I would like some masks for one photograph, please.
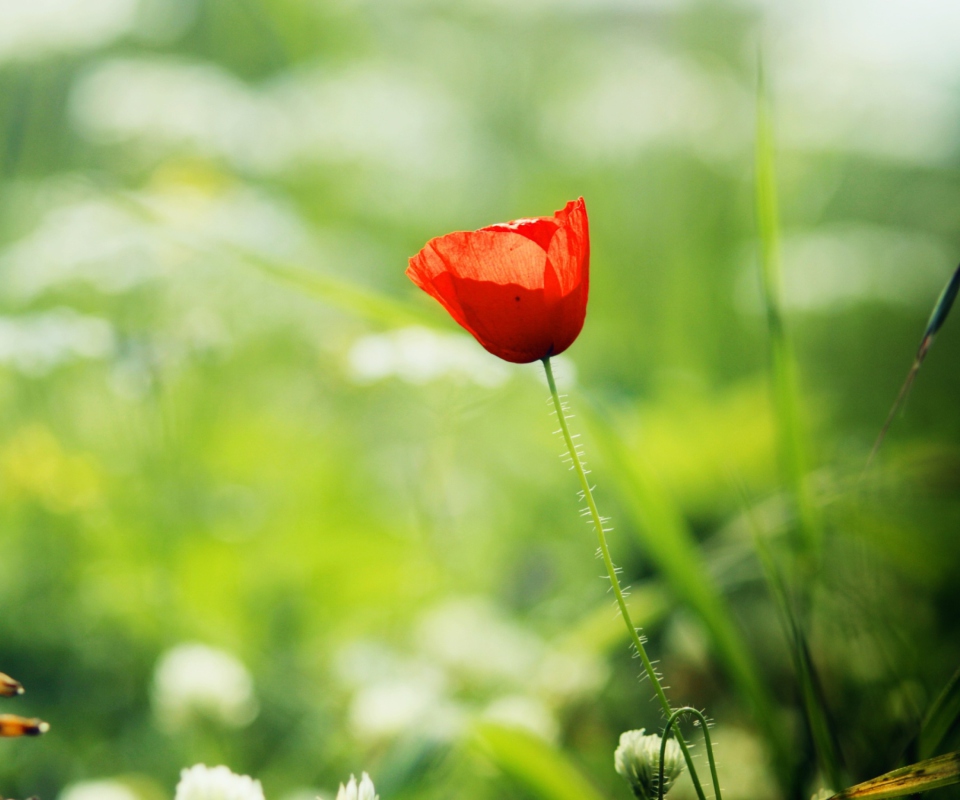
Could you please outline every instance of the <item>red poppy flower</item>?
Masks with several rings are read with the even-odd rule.
[[[431,240],[410,262],[406,273],[415,284],[439,301],[459,325],[471,333],[485,349],[504,360],[524,364],[566,351],[578,336],[585,320],[589,282],[589,245],[588,218],[582,197],[549,217],[532,218],[497,224],[470,232],[455,232]]]

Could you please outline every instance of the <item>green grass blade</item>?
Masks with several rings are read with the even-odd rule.
[[[928,758],[934,754],[951,729],[960,719],[960,669],[958,669],[929,709],[922,723],[919,735],[919,754],[921,758]]]
[[[413,325],[421,325],[436,328],[449,328],[440,316],[421,309],[416,306],[340,279],[299,264],[272,259],[234,247],[225,248],[242,261],[255,267],[265,274],[341,310],[385,327],[399,327]]]
[[[808,463],[800,416],[798,384],[795,359],[785,326],[782,308],[782,274],[779,233],[779,218],[772,122],[761,65],[757,98],[755,173],[755,202],[760,244],[760,259],[763,294],[771,352],[771,366],[774,400],[783,470],[796,507],[798,546],[813,554],[819,553],[822,536],[822,524],[807,483]]]
[[[751,709],[758,726],[765,734],[780,780],[786,785],[790,778],[792,762],[784,735],[775,721],[774,705],[724,600],[705,568],[693,536],[681,512],[660,486],[649,468],[623,445],[613,428],[600,414],[590,413],[586,417],[593,436],[607,465],[642,544],[679,600],[691,608],[701,619],[711,639],[716,656],[736,688]]]
[[[840,752],[834,727],[831,722],[821,685],[818,678],[806,638],[791,604],[785,582],[771,551],[747,505],[746,515],[753,533],[755,546],[767,585],[777,607],[788,642],[803,702],[807,722],[821,768],[834,787],[843,784]]]
[[[481,749],[503,772],[522,785],[534,795],[545,800],[605,800],[583,774],[562,752],[526,731],[492,723],[482,723],[477,727],[476,736]]]
[[[873,446],[867,460],[865,470],[869,468],[883,442],[890,427],[898,412],[902,407],[935,338],[948,316],[960,289],[960,266],[958,266],[940,294],[932,312],[913,363]]]
[[[924,340],[935,336],[946,321],[960,288],[960,266],[958,266],[951,276],[938,298],[930,317],[924,335]],[[923,346],[921,343],[921,351]]]
[[[833,786],[843,785],[842,761],[836,735],[803,629],[791,602],[786,582],[757,520],[742,485],[739,489],[745,517],[750,528],[758,557],[768,588],[777,608],[788,643],[802,698],[807,721],[821,769],[829,778]]]
[[[272,257],[228,242],[211,240],[198,233],[163,229],[161,218],[153,207],[136,194],[119,192],[112,195],[117,202],[137,214],[144,220],[161,226],[160,232],[179,245],[192,251],[216,258],[230,257],[242,264],[255,268],[265,275],[340,310],[382,327],[392,328],[414,325],[451,330],[453,325],[442,313],[388,296],[374,290],[359,286],[303,264]]]
[[[960,753],[954,752],[897,769],[878,777],[849,788],[833,796],[830,800],[859,800],[864,797],[880,800],[923,792],[953,784],[960,783]]]
[[[843,781],[843,772],[839,747],[835,729],[831,721],[822,687],[812,659],[807,640],[798,624],[795,614],[791,614],[793,656],[798,676],[805,712],[821,769],[829,776],[834,785],[841,785]]]

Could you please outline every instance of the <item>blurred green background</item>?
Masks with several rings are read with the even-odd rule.
[[[960,330],[949,320],[871,474],[860,480],[867,454],[909,366],[932,306],[960,253],[960,13],[952,2],[583,0],[0,0],[0,668],[24,682],[28,693],[1,710],[44,717],[53,728],[42,740],[0,741],[0,795],[71,800],[171,798],[180,769],[201,761],[259,777],[269,800],[303,800],[329,793],[352,772],[370,771],[382,798],[585,798],[563,770],[577,769],[602,798],[628,797],[611,758],[621,731],[664,723],[614,613],[550,418],[538,366],[512,367],[485,354],[404,278],[405,261],[433,235],[552,211],[584,195],[592,224],[592,290],[586,328],[556,368],[575,410],[603,511],[614,518],[612,547],[673,700],[709,710],[727,800],[801,797],[958,746],[955,728],[924,748],[915,742],[923,717],[960,662],[960,370]],[[796,357],[808,493],[822,534],[822,557],[812,568],[794,546],[797,516],[778,450],[753,201],[756,75],[762,41],[773,113],[782,222],[784,312]],[[757,539],[784,576],[818,688],[813,703],[830,734],[816,746],[792,640],[757,554]]]

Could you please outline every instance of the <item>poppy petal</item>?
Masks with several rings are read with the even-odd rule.
[[[580,334],[585,317],[589,285],[589,230],[583,198],[568,203],[552,217],[521,219],[469,232],[456,232],[433,239],[410,261],[407,273],[411,280],[440,302],[452,317],[489,351],[508,361],[526,363],[565,351]]]
[[[452,290],[456,293],[464,311],[466,327],[486,349],[503,359],[517,363],[525,363],[536,360],[552,348],[552,308],[546,304],[543,291],[529,289],[516,284],[502,284],[447,275]]]
[[[542,288],[546,252],[531,239],[514,232],[475,231],[471,232],[457,232],[430,240],[416,259],[418,263],[414,266],[413,259],[408,274],[412,271],[430,279],[442,272],[448,272],[462,278],[487,281],[504,284],[513,283],[532,289]]]
[[[551,242],[560,227],[556,219],[540,217],[512,221],[507,223],[500,223],[480,229],[485,231],[514,232],[527,238],[539,245],[545,251],[549,251]]]

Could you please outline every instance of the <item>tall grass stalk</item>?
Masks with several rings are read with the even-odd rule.
[[[798,399],[799,395],[795,358],[785,326],[782,307],[782,273],[779,231],[779,219],[772,122],[761,62],[758,79],[755,166],[755,204],[760,243],[760,257],[763,297],[770,343],[773,392],[783,470],[795,504],[797,516],[797,545],[808,554],[819,554],[822,540],[822,523],[808,486],[808,459],[805,447]]]
[[[773,128],[761,58],[759,63],[756,106],[755,201],[760,244],[761,275],[771,354],[771,368],[781,461],[797,514],[794,543],[800,557],[803,588],[792,596],[762,544],[758,551],[784,619],[808,724],[822,769],[837,786],[842,780],[839,751],[803,630],[807,580],[822,549],[823,525],[808,484],[808,463],[801,420],[796,364],[791,343],[786,331],[782,307],[782,276]]]

